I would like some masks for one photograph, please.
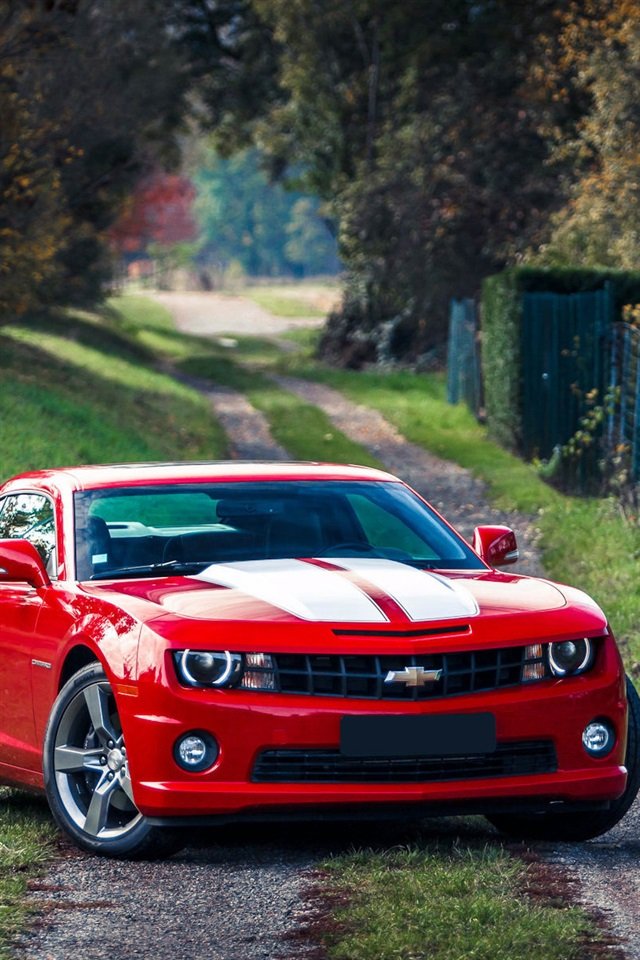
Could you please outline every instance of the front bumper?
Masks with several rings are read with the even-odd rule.
[[[183,688],[170,676],[141,681],[118,697],[127,746],[135,800],[142,813],[158,822],[191,818],[237,818],[246,815],[317,815],[318,810],[331,814],[383,813],[405,806],[429,814],[505,810],[548,809],[550,805],[602,806],[622,795],[626,784],[626,696],[617,651],[607,643],[598,668],[582,676],[427,702],[404,703],[315,696],[297,696],[239,690],[209,691]],[[259,783],[252,780],[256,759],[264,750],[338,750],[341,718],[347,715],[482,713],[495,714],[498,743],[552,740],[557,757],[557,768],[552,773],[449,779],[439,782],[323,782]],[[182,771],[174,759],[174,744],[180,735],[200,729],[213,734],[221,747],[215,766],[202,774]],[[580,740],[585,725],[596,718],[608,718],[616,732],[616,746],[605,759],[588,757]]]

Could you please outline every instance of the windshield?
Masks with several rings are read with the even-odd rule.
[[[399,561],[419,568],[476,569],[484,567],[475,554],[411,491],[399,483],[325,480],[188,484],[91,490],[75,494],[77,579],[81,580],[138,576],[197,570],[214,563],[281,558],[377,557]]]

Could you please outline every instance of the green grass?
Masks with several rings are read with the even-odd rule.
[[[325,938],[331,960],[484,960],[568,960],[583,955],[580,945],[585,938],[597,939],[598,933],[582,911],[543,904],[513,894],[514,890],[527,884],[527,867],[495,846],[473,849],[455,843],[447,847],[423,847],[419,845],[382,852],[364,851],[332,860],[326,865],[334,894],[345,894],[348,905],[341,907],[334,918],[337,929],[328,928]]]
[[[24,470],[82,463],[175,459],[215,459],[226,455],[226,439],[205,398],[155,369],[157,361],[144,339],[132,336],[131,300],[104,315],[65,311],[54,316],[31,318],[19,326],[0,327],[0,448],[3,452],[2,477]],[[161,319],[152,303],[142,310],[159,325]]]
[[[330,280],[323,282],[282,283],[270,285],[248,286],[240,291],[241,295],[247,297],[272,314],[286,318],[320,318],[326,316],[337,298],[338,286],[336,282]]]
[[[8,944],[22,929],[28,918],[30,911],[25,899],[28,883],[36,877],[45,863],[53,854],[53,843],[55,832],[44,801],[33,800],[24,794],[0,787],[0,956],[3,960],[14,955]]]
[[[326,311],[295,297],[286,297],[274,291],[258,288],[248,288],[243,294],[249,298],[269,312],[277,316],[288,318],[308,317],[313,318],[326,316]]]
[[[304,403],[261,373],[261,367],[272,369],[281,359],[283,354],[277,344],[265,338],[253,337],[239,337],[233,347],[224,346],[231,338],[212,339],[181,334],[176,331],[169,313],[164,307],[138,297],[126,297],[111,301],[119,316],[124,315],[127,334],[135,345],[141,345],[175,364],[183,371],[213,383],[230,387],[244,393],[255,407],[266,415],[274,438],[296,459],[354,463],[382,467],[381,463],[362,446],[350,440],[334,427],[326,415],[316,407]]]

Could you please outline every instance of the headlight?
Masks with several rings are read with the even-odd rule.
[[[242,654],[225,651],[205,651],[189,649],[172,653],[179,681],[190,687],[209,687],[218,688],[239,687],[245,689],[274,691],[278,689],[273,659],[270,655],[262,653],[252,653]]]
[[[219,687],[231,686],[237,681],[242,671],[242,655],[227,651],[217,652],[194,650],[185,650],[174,653],[174,657],[179,678],[186,685],[198,687],[204,686]]]
[[[549,644],[548,651],[548,657],[549,665],[553,674],[560,677],[582,673],[590,667],[593,659],[593,646],[590,640],[586,639],[568,640]]]
[[[574,676],[590,669],[595,659],[596,645],[592,640],[584,638],[579,639],[545,643],[539,643],[528,645],[525,650],[522,666],[521,681],[528,682],[554,677],[565,677]]]

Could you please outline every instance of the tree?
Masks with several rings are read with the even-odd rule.
[[[99,297],[110,268],[105,235],[138,178],[162,159],[169,164],[178,157],[174,133],[182,121],[189,78],[168,21],[173,6],[150,0],[30,0],[22,5],[3,0],[0,4],[0,188],[3,198],[0,232],[2,264],[0,271],[0,315],[5,318],[33,307],[59,302],[85,302]]]
[[[560,54],[550,74],[550,91],[559,100],[580,96],[585,108],[571,140],[559,139],[556,150],[571,160],[578,174],[572,185],[568,203],[553,220],[553,236],[539,257],[545,262],[610,266],[637,270],[640,266],[640,152],[637,145],[640,140],[640,3],[636,0],[584,0],[570,4],[562,17],[559,37]]]
[[[111,242],[121,256],[134,255],[145,256],[151,244],[167,247],[195,240],[198,234],[198,228],[193,215],[193,204],[195,197],[195,189],[191,181],[182,175],[156,171],[153,175],[139,183],[123,208],[120,216],[109,232]]]
[[[229,132],[229,117],[239,116],[239,133],[227,143],[235,146],[248,136],[263,150],[275,176],[296,169],[301,184],[324,199],[339,227],[340,252],[350,274],[345,301],[331,321],[323,348],[333,359],[355,363],[374,358],[383,329],[395,355],[413,355],[443,338],[447,298],[475,293],[482,278],[544,239],[548,216],[564,196],[557,171],[547,165],[549,146],[546,130],[553,125],[554,106],[542,102],[529,82],[541,35],[554,33],[556,4],[551,0],[516,5],[508,0],[434,0],[430,2],[381,0],[255,0],[237,6],[238,26],[231,33],[237,40],[227,70],[233,92],[227,99],[218,73],[211,116],[220,136]],[[265,54],[254,64],[246,55],[259,36],[269,36]],[[247,90],[253,77],[260,94],[237,109],[237,89]]]
[[[298,275],[333,272],[337,270],[336,244],[319,215],[317,201],[293,191],[288,191],[280,184],[272,184],[262,167],[260,153],[255,149],[243,150],[228,158],[221,157],[215,149],[201,148],[199,157],[194,161],[194,181],[197,187],[195,209],[202,232],[202,244],[197,258],[203,265],[212,264],[223,269],[234,263],[240,265],[245,273],[254,276]]]
[[[64,203],[58,157],[64,154],[65,161],[72,157],[59,137],[55,124],[47,120],[40,109],[45,93],[39,69],[50,45],[50,37],[38,28],[34,10],[27,6],[19,11],[5,3],[0,9],[0,321],[13,313],[22,314],[37,303],[35,291],[55,274],[55,259],[70,221]],[[27,69],[28,56],[33,66]]]

